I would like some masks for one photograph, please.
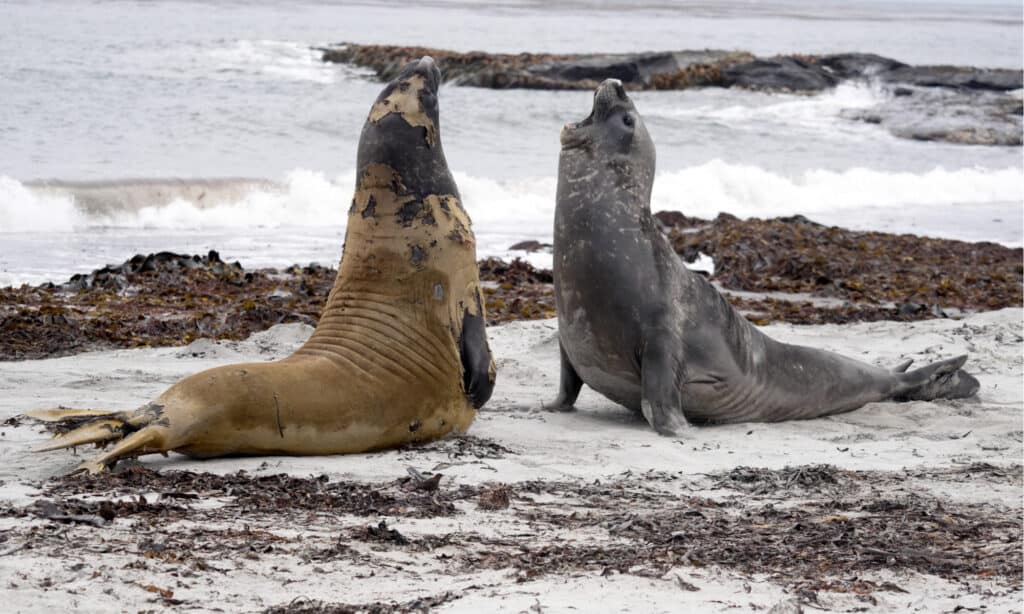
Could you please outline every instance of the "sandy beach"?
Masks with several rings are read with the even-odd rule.
[[[119,474],[98,480],[59,480],[80,460],[68,452],[31,454],[30,447],[48,437],[39,426],[15,417],[26,409],[55,406],[130,408],[149,400],[182,376],[216,365],[285,357],[312,332],[305,324],[280,325],[242,341],[198,340],[185,347],[97,352],[56,359],[4,363],[0,380],[0,577],[7,612],[67,610],[322,611],[318,606],[346,604],[354,611],[533,612],[632,611],[767,611],[780,603],[813,611],[1019,612],[1021,600],[1022,315],[1022,309],[1007,309],[954,319],[814,326],[770,325],[763,330],[781,340],[825,348],[888,367],[910,357],[920,364],[964,353],[983,387],[975,400],[874,404],[847,414],[812,421],[694,428],[681,438],[661,438],[640,418],[585,389],[575,414],[550,414],[539,408],[557,385],[557,321],[513,322],[487,329],[500,370],[495,394],[466,435],[399,450],[349,456],[240,458],[196,462],[175,454],[119,465]]]
[[[0,502],[0,609],[4,612],[261,612],[267,614],[714,612],[806,614],[821,612],[1024,613],[1024,173],[1022,147],[1024,11],[1019,0],[815,0],[383,2],[159,0],[121,2],[20,0],[0,10]],[[671,353],[676,384],[710,385],[734,411],[757,411],[777,396],[732,386],[729,360],[697,326],[721,327],[753,380],[781,381],[818,409],[851,383],[787,352],[768,351],[720,316],[726,303],[670,275],[704,275],[741,317],[780,341],[833,351],[883,368],[919,367],[965,354],[981,389],[971,399],[875,403],[826,419],[686,428],[670,437],[586,386],[571,413],[547,412],[561,378],[558,321],[595,317],[594,303],[619,303],[614,317],[571,337],[615,334],[633,369],[646,362],[644,401],[675,399],[664,368]],[[100,474],[71,473],[97,449],[33,452],[64,426],[33,421],[26,411],[63,408],[140,409],[134,417],[90,423],[96,438],[127,435],[136,450],[160,449],[159,426],[181,428],[165,447],[212,453],[238,449],[310,451],[389,449],[352,455],[229,457],[200,461],[173,452],[125,459]],[[249,365],[190,380],[187,395],[149,404],[180,379],[213,367],[284,359],[311,338],[305,358],[272,369]],[[574,365],[589,383],[615,391],[619,366],[590,378],[590,356]],[[417,444],[467,417],[465,402],[481,409],[467,431]],[[685,298],[669,310],[645,297]],[[661,231],[690,274],[659,244]]]

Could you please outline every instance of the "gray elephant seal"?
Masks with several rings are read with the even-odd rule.
[[[571,410],[583,383],[616,402],[640,413],[661,434],[675,434],[689,423],[724,423],[805,419],[853,410],[869,402],[887,400],[923,400],[972,396],[980,387],[976,379],[960,369],[967,356],[948,359],[907,373],[909,361],[889,371],[821,350],[781,343],[767,337],[736,312],[716,289],[702,277],[687,270],[657,226],[649,208],[655,168],[655,147],[636,109],[617,80],[607,80],[595,92],[592,114],[580,123],[566,125],[562,132],[554,232],[554,275],[561,355],[561,382],[558,396],[548,409]]]
[[[122,458],[173,450],[198,458],[243,454],[315,455],[362,452],[432,439],[466,429],[492,393],[496,373],[485,334],[485,318],[472,230],[441,148],[437,95],[442,76],[429,56],[408,65],[379,95],[364,125],[358,147],[356,191],[349,212],[344,251],[336,280],[315,331],[305,345],[282,361],[217,367],[181,380],[152,402],[134,411],[76,410],[59,409],[28,412],[32,418],[60,422],[69,430],[41,449],[57,449],[92,443],[113,447],[80,467],[98,473]]]

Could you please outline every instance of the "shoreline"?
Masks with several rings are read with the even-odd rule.
[[[776,321],[803,324],[870,322],[884,320],[909,322],[941,318],[960,318],[971,313],[1024,305],[1024,250],[999,245],[845,229],[814,223],[802,217],[742,220],[724,213],[713,220],[691,218],[677,212],[658,212],[656,218],[684,263],[713,262],[712,283],[751,321],[762,326]],[[239,340],[276,324],[296,322],[315,326],[336,274],[333,268],[315,265],[245,270],[237,263],[224,263],[214,250],[203,256],[163,253],[136,256],[123,263],[75,275],[65,283],[0,289],[0,361],[59,356],[100,349],[185,345],[201,337]],[[492,258],[479,261],[489,325],[554,317],[555,309],[551,270],[539,269],[522,260],[507,262]],[[525,256],[550,251],[550,246],[535,241],[515,246]]]

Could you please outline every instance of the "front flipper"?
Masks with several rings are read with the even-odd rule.
[[[569,412],[575,410],[574,404],[584,383],[569,360],[561,343],[559,341],[560,359],[560,376],[559,393],[555,400],[550,403],[542,405],[544,409],[550,411]]]
[[[476,314],[471,314],[468,309],[464,310],[461,334],[459,340],[460,357],[463,369],[463,382],[466,395],[475,409],[481,408],[490,398],[495,384],[495,372],[486,335],[482,308],[478,308]]]
[[[672,335],[656,333],[650,335],[646,340],[641,357],[641,410],[648,423],[660,434],[666,436],[677,436],[687,429],[689,425],[683,413],[680,386],[682,365],[678,355],[680,345]]]

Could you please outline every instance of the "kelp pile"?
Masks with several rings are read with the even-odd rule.
[[[818,224],[800,216],[764,220],[753,218],[745,221],[724,213],[709,222],[671,212],[657,214],[675,249],[685,260],[693,261],[703,252],[715,260],[715,281],[727,289],[764,293],[802,293],[843,302],[824,314],[810,302],[735,300],[736,306],[744,310],[764,312],[766,321],[779,320],[803,323],[889,320],[914,320],[1018,306],[1024,304],[1022,250],[988,242],[970,243],[961,241],[869,231],[856,231]]]
[[[730,301],[754,322],[833,323],[885,320],[912,321],[1024,305],[1022,250],[985,242],[977,243],[877,232],[862,232],[817,224],[802,217],[742,220],[724,213],[712,221],[690,218],[675,211],[656,214],[673,246],[684,260],[693,261],[702,253],[715,259],[713,282],[725,291]],[[199,338],[242,339],[276,324],[294,322],[315,325],[337,274],[335,269],[315,264],[277,269],[246,270],[238,263],[225,263],[214,250],[203,256],[162,253],[136,256],[123,263],[76,275],[64,283],[0,289],[0,359],[24,359],[57,356],[98,349],[185,345]],[[517,259],[510,263],[490,257],[479,264],[489,324],[554,317],[553,274]]]

